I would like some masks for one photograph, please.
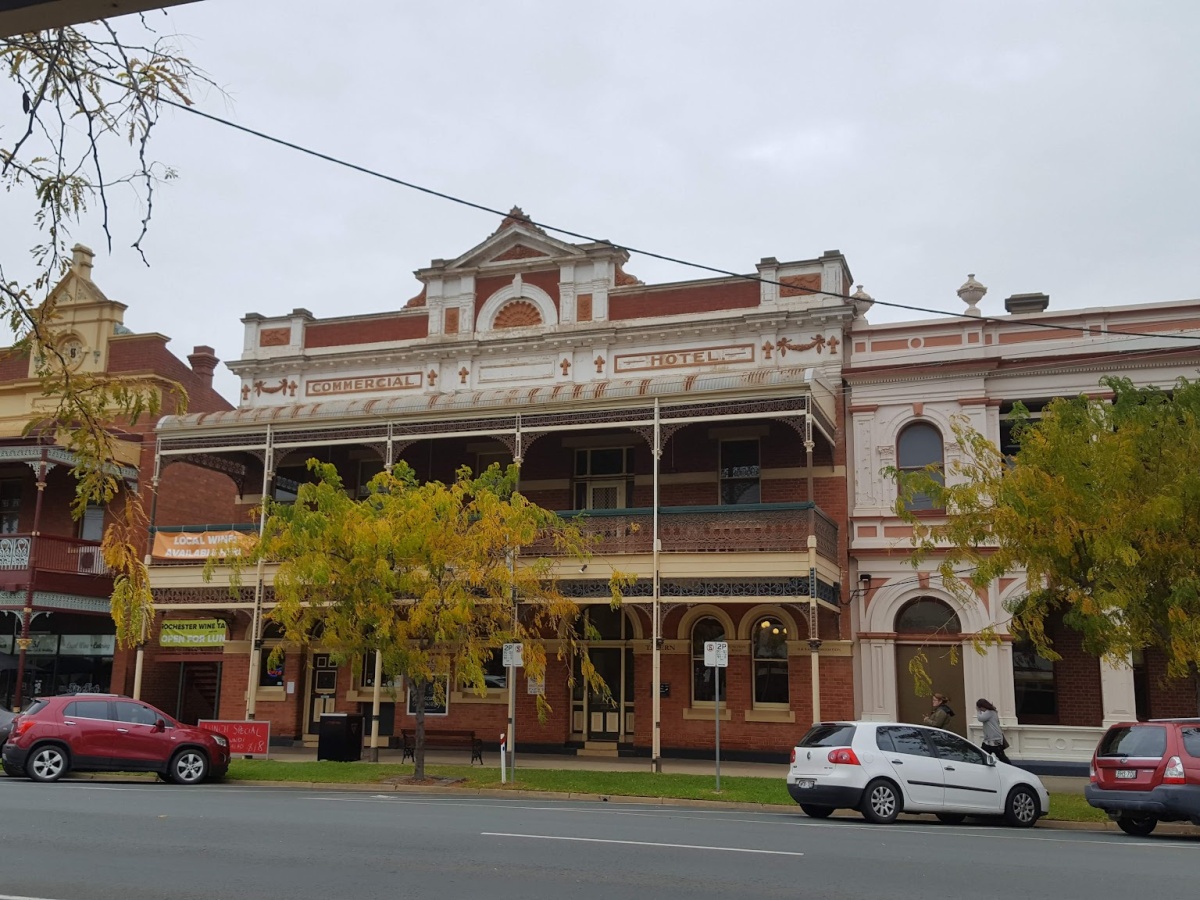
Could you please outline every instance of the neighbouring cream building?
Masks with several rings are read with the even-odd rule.
[[[957,714],[949,727],[978,738],[974,713],[976,698],[987,697],[998,707],[1014,756],[1033,761],[1086,762],[1107,724],[1137,717],[1197,715],[1196,685],[1192,680],[1166,681],[1163,659],[1149,649],[1124,665],[1113,667],[1083,653],[1076,634],[1056,622],[1050,633],[1063,660],[1051,663],[1010,638],[978,655],[968,638],[992,623],[1007,636],[1005,601],[1024,592],[1022,577],[1003,578],[992,584],[982,602],[963,607],[940,583],[934,559],[917,571],[909,563],[911,529],[894,515],[897,484],[882,472],[887,466],[913,470],[934,463],[949,468],[959,450],[950,431],[953,417],[960,416],[1002,448],[1011,446],[1009,416],[1016,400],[1036,414],[1052,397],[1102,394],[1102,375],[1126,376],[1138,385],[1168,386],[1180,376],[1196,377],[1200,364],[1200,343],[1173,339],[1172,335],[1200,335],[1200,301],[1055,311],[1044,294],[1011,295],[1005,302],[1005,315],[981,318],[977,305],[987,291],[972,275],[957,293],[967,304],[967,316],[873,325],[861,317],[852,322],[848,363],[842,374],[846,385],[850,504],[849,540],[854,582],[856,707],[864,719],[920,721],[929,701],[916,695],[907,662],[925,646],[936,688],[951,695]],[[949,646],[958,647],[961,665],[949,665]],[[1057,330],[1043,325],[1068,325],[1080,330]],[[1145,333],[1144,338],[1104,331]]]

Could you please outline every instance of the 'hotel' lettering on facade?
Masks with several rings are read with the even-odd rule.
[[[650,370],[701,367],[732,363],[753,362],[755,358],[755,348],[753,344],[743,344],[681,350],[671,350],[648,353],[617,355],[614,360],[614,372],[628,372]]]
[[[422,387],[423,377],[421,372],[406,372],[387,375],[317,380],[311,380],[306,383],[305,390],[306,396],[323,396],[396,390],[418,389]]]

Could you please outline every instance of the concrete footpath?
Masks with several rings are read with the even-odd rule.
[[[646,757],[600,757],[537,753],[518,753],[516,768],[614,772],[642,772],[650,770],[650,759]],[[739,777],[785,778],[788,765],[781,763],[758,763],[721,760],[722,776]],[[663,758],[662,771],[668,774],[714,775],[714,759],[691,759]],[[1049,792],[1082,795],[1087,778],[1061,776],[1039,776]],[[270,759],[282,762],[313,762],[317,760],[316,748],[292,747],[270,747]],[[464,751],[427,751],[426,766],[464,765],[469,761],[469,754]],[[379,763],[401,764],[402,751],[380,748]],[[484,752],[485,766],[498,767],[499,761],[496,752]],[[364,761],[370,750],[364,749]]]

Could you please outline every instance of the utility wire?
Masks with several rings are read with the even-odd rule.
[[[509,213],[432,188],[408,181],[237,123],[160,95],[159,101],[176,108],[263,140],[362,174],[463,206],[503,218],[507,217]],[[875,299],[876,305],[909,311],[968,320],[1055,330],[1200,342],[1200,335],[1149,333],[1109,329],[1094,329],[1090,326],[1072,325],[935,309]],[[586,241],[607,245],[615,249],[657,260],[737,279],[780,287],[796,287],[779,281],[724,269],[614,242],[528,218],[529,223],[547,231]],[[843,301],[849,299],[844,295],[818,289],[804,289],[805,293],[832,297]]]

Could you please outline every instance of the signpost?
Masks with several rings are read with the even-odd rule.
[[[715,742],[715,791],[720,793],[720,713],[721,707],[720,676],[720,669],[728,667],[728,643],[723,641],[710,641],[705,643],[704,650],[704,662],[706,666],[712,667],[714,680]]]
[[[515,755],[516,737],[515,732],[516,680],[516,668],[523,668],[523,643],[505,643],[502,649],[502,661],[507,670],[509,700],[508,709],[508,729],[507,742],[509,750],[508,759],[513,782],[515,782]],[[505,755],[502,749],[501,756],[503,761]]]

